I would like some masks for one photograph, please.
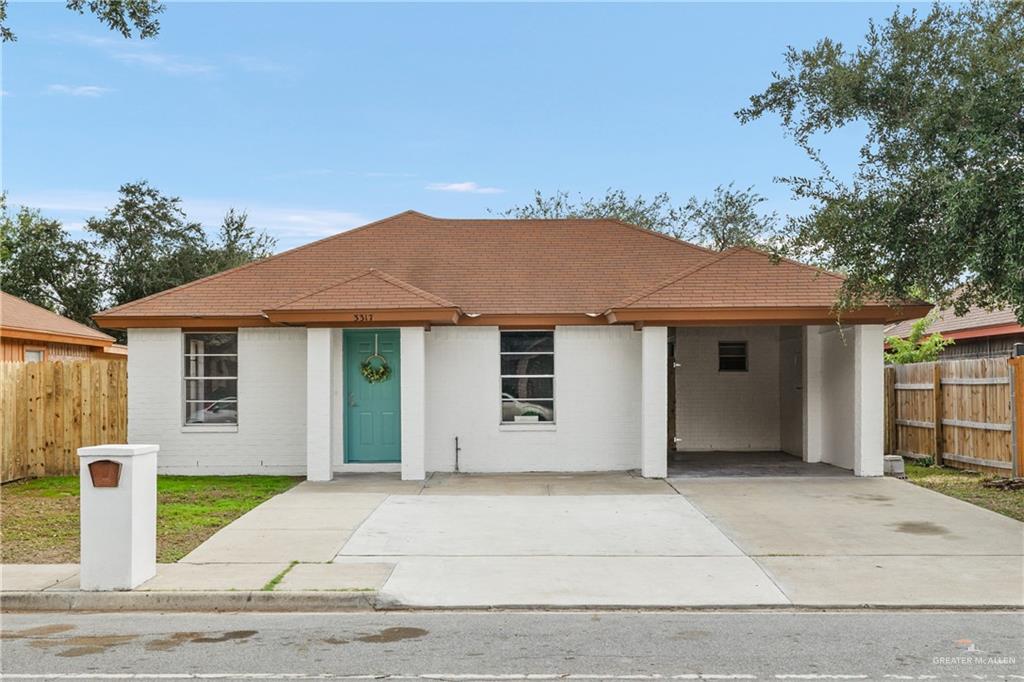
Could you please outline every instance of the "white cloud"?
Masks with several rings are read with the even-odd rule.
[[[484,187],[475,182],[465,181],[467,182],[445,183],[431,183],[426,186],[426,190],[463,193],[484,194],[495,194],[504,192],[504,190],[496,187]]]
[[[32,193],[18,193],[12,192],[8,197],[8,206],[25,206],[43,211],[62,212],[80,212],[92,214],[103,212],[109,206],[116,202],[117,196],[115,192],[101,192],[71,190],[67,191],[48,191]]]
[[[355,212],[326,209],[315,209],[248,202],[240,198],[218,199],[182,197],[182,206],[188,218],[212,229],[219,227],[228,208],[248,212],[250,226],[265,230],[279,240],[278,249],[290,248],[306,242],[335,234],[371,222],[367,218]],[[18,194],[13,192],[8,198],[8,207],[26,206],[41,210],[44,214],[61,220],[68,229],[77,232],[83,230],[85,217],[102,216],[118,200],[117,193],[70,190]]]
[[[174,54],[159,51],[150,43],[101,37],[78,33],[53,35],[53,39],[59,42],[69,42],[94,48],[104,53],[109,57],[127,64],[134,64],[173,75],[202,75],[214,72],[217,68],[206,62],[187,58]]]
[[[101,86],[91,85],[79,85],[75,86],[63,84],[51,84],[47,89],[48,93],[67,95],[77,97],[98,97],[110,91],[112,89]]]
[[[184,59],[178,56],[139,47],[128,49],[115,50],[110,54],[113,58],[125,63],[136,64],[172,75],[199,75],[208,74],[214,71],[216,67],[203,62]]]
[[[215,199],[191,199],[183,198],[183,207],[190,219],[195,220],[208,227],[219,226],[227,210],[232,207],[239,211],[246,211],[250,225],[265,230],[279,239],[283,248],[310,240],[329,236],[365,224],[368,220],[354,212],[325,209],[313,209],[252,203],[241,200]]]

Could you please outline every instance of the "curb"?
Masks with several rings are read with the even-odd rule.
[[[92,592],[77,591],[49,592],[0,592],[0,612],[49,611],[100,611],[105,612],[128,611],[235,612],[243,611],[262,612],[316,612],[376,610],[377,591],[352,592],[332,591],[314,592],[230,591],[203,592],[191,591],[126,591]]]
[[[1004,604],[831,604],[774,604],[696,605],[678,606],[595,604],[558,605],[544,604],[526,605],[458,606],[444,607],[410,605],[379,597],[376,591],[347,592],[335,591],[276,592],[272,591],[210,591],[92,592],[72,591],[54,592],[0,592],[0,612],[211,612],[336,612],[359,611],[424,612],[488,612],[547,611],[720,612],[927,611],[1024,611],[1024,606]]]

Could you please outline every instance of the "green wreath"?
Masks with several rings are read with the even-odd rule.
[[[374,384],[383,382],[389,379],[391,375],[391,369],[386,360],[377,353],[368,357],[361,363],[360,368],[361,373],[368,383]],[[375,366],[373,361],[376,358],[380,360],[380,364]]]

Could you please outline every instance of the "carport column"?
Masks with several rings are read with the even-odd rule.
[[[331,414],[332,396],[331,383],[332,377],[331,328],[307,328],[306,427],[306,447],[307,481],[327,481],[332,479],[333,473],[331,458],[331,430],[332,418]]]
[[[883,359],[884,337],[882,325],[855,325],[854,330],[854,407],[855,411],[854,434],[854,474],[858,476],[882,476],[884,461],[884,416],[883,407],[884,385],[884,363]]]
[[[668,443],[667,438],[667,407],[668,403],[667,386],[667,327],[644,326],[642,330],[641,349],[641,468],[643,477],[652,478],[664,478],[667,474]]]
[[[425,329],[421,327],[402,327],[400,331],[400,340],[401,384],[400,389],[401,411],[401,476],[403,480],[423,480],[425,476]]]
[[[812,325],[803,327],[803,362],[802,375],[803,397],[802,411],[803,439],[802,448],[804,462],[817,463],[822,461],[823,418],[822,409],[823,396],[822,391],[823,373],[821,327]]]

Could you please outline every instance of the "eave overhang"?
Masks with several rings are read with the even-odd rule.
[[[926,305],[909,305],[897,309],[886,306],[866,306],[853,310],[837,313],[833,308],[825,306],[778,307],[728,307],[661,309],[647,308],[614,308],[603,314],[609,324],[636,324],[678,326],[717,325],[820,325],[841,323],[858,324],[885,324],[921,316],[931,309]]]
[[[88,336],[83,336],[54,332],[27,329],[14,327],[0,326],[0,337],[52,343],[62,343],[87,346],[97,348],[105,348],[114,343],[114,338],[104,339]]]
[[[321,326],[330,324],[349,327],[354,326],[378,326],[382,324],[414,325],[425,324],[451,325],[457,323],[462,312],[457,308],[429,307],[423,308],[374,309],[370,308],[339,310],[266,310],[266,316],[271,323],[288,325],[309,326]]]
[[[125,315],[109,315],[99,314],[93,316],[93,320],[102,328],[124,330],[131,328],[178,328],[200,330],[207,330],[230,329],[242,327],[262,327],[277,326],[262,315],[225,316],[221,315],[197,315],[183,316],[179,315],[157,316]]]

